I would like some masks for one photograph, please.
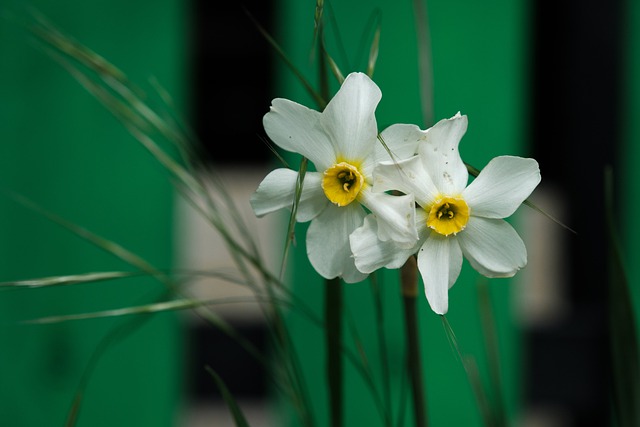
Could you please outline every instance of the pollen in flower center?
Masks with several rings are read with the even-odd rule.
[[[430,210],[427,220],[427,226],[442,235],[447,236],[451,234],[455,234],[461,231],[465,228],[470,216],[470,210],[464,199],[460,197],[453,197],[445,196],[435,201]]]
[[[327,198],[333,203],[339,206],[345,206],[355,200],[363,186],[364,182],[364,177],[356,165],[345,162],[341,162],[333,165],[325,171],[322,183],[322,187]]]

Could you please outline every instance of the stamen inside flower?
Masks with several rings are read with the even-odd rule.
[[[364,177],[357,167],[352,164],[345,162],[341,162],[333,165],[325,171],[322,183],[322,187],[327,198],[333,203],[339,206],[345,206],[356,199],[364,183]]]
[[[446,236],[460,232],[465,228],[470,216],[470,210],[464,199],[460,197],[452,197],[446,196],[437,200],[431,207],[427,221],[427,226],[434,230],[440,234]]]

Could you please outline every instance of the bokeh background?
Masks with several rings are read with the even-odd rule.
[[[635,308],[639,303],[637,255],[640,251],[639,192],[640,85],[640,5],[630,0],[549,2],[492,0],[482,2],[430,0],[421,2],[429,27],[435,120],[449,117],[459,111],[469,116],[469,129],[459,146],[465,161],[479,168],[500,154],[531,156],[539,161],[543,179],[531,200],[576,231],[571,232],[525,206],[512,219],[529,249],[529,265],[513,279],[491,280],[488,285],[498,333],[504,396],[512,426],[588,426],[609,424],[607,292],[607,243],[604,222],[604,167],[612,166],[615,179],[615,212]],[[109,60],[143,87],[154,77],[172,96],[176,107],[203,142],[203,157],[225,180],[250,222],[248,196],[277,161],[264,143],[261,121],[273,97],[285,97],[316,108],[300,83],[275,54],[245,13],[245,9],[270,31],[295,64],[314,82],[317,74],[311,56],[315,2],[294,0],[210,2],[206,0],[10,1],[0,9],[0,178],[3,190],[17,192],[57,215],[122,245],[158,267],[218,268],[232,263],[216,235],[205,228],[172,187],[168,174],[107,111],[58,64],[37,47],[21,24],[24,7],[34,7],[69,35]],[[77,426],[228,426],[229,416],[204,366],[214,366],[246,409],[253,426],[296,425],[286,405],[275,404],[263,371],[228,338],[188,313],[174,312],[141,317],[134,327],[118,329],[125,319],[112,318],[39,325],[22,325],[24,319],[111,309],[155,301],[165,289],[148,277],[48,289],[0,290],[0,425],[14,427],[63,426],[87,367],[90,371]],[[376,114],[380,128],[399,121],[425,126],[419,95],[430,83],[421,79],[414,2],[385,0],[326,2],[328,48],[344,73],[364,70],[374,26],[381,24],[380,50],[374,78],[384,94]],[[4,195],[0,199],[0,281],[127,269],[124,263]],[[432,426],[481,426],[481,418],[470,383],[438,317],[418,298],[428,413]],[[466,263],[461,277],[450,292],[451,308],[448,317],[464,353],[475,358],[481,371],[488,368],[480,319],[478,277]],[[294,312],[288,320],[320,425],[328,425],[322,330]],[[394,271],[381,274],[393,393],[399,396],[404,370],[401,300]],[[373,366],[378,364],[371,288],[365,283],[345,286],[345,305]],[[314,274],[304,255],[304,224],[299,229],[291,276],[293,290],[321,314],[323,281]],[[363,381],[348,367],[346,425],[381,425]],[[266,329],[259,313],[250,306],[215,307],[250,340],[268,352]],[[281,217],[253,223],[267,253],[277,259],[284,234],[278,233]],[[198,295],[216,298],[239,292],[222,283],[204,281],[193,286]],[[106,337],[113,337],[99,359],[92,358]]]

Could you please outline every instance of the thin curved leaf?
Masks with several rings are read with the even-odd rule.
[[[139,276],[145,274],[141,272],[124,272],[116,271],[114,272],[101,272],[49,277],[25,280],[15,281],[0,282],[0,288],[34,288],[54,286],[63,286],[96,282]]]
[[[247,420],[237,402],[228,388],[220,376],[210,367],[206,366],[205,368],[209,374],[210,374],[219,390],[233,417],[236,427],[249,427]]]

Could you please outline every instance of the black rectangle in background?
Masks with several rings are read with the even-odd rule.
[[[569,233],[566,272],[569,310],[561,322],[527,331],[525,339],[525,395],[529,405],[553,408],[563,413],[570,422],[567,426],[602,426],[610,424],[607,304],[607,242],[604,209],[604,169],[608,165],[615,167],[621,140],[620,108],[622,95],[623,33],[623,4],[621,0],[602,2],[591,0],[531,1],[533,21],[532,29],[533,55],[530,61],[532,108],[529,145],[540,164],[544,184],[560,190],[563,206],[568,212],[566,223],[578,233],[573,235],[558,227],[558,233]]]
[[[192,323],[189,332],[187,362],[188,369],[187,378],[188,395],[191,400],[196,402],[220,400],[222,396],[213,378],[206,368],[215,371],[225,384],[235,399],[267,400],[267,379],[265,367],[263,363],[268,360],[267,353],[267,332],[264,324],[257,322],[250,322],[239,324],[235,328],[239,335],[257,349],[259,353],[266,356],[262,361],[258,360],[243,348],[236,338],[232,338],[211,324],[202,322]]]
[[[248,165],[267,162],[273,155],[263,140],[262,118],[269,110],[272,97],[272,64],[275,51],[258,29],[254,20],[269,33],[272,29],[273,1],[267,0],[224,1],[191,0],[190,45],[189,98],[191,123],[201,144],[201,154],[206,163],[217,165]]]

